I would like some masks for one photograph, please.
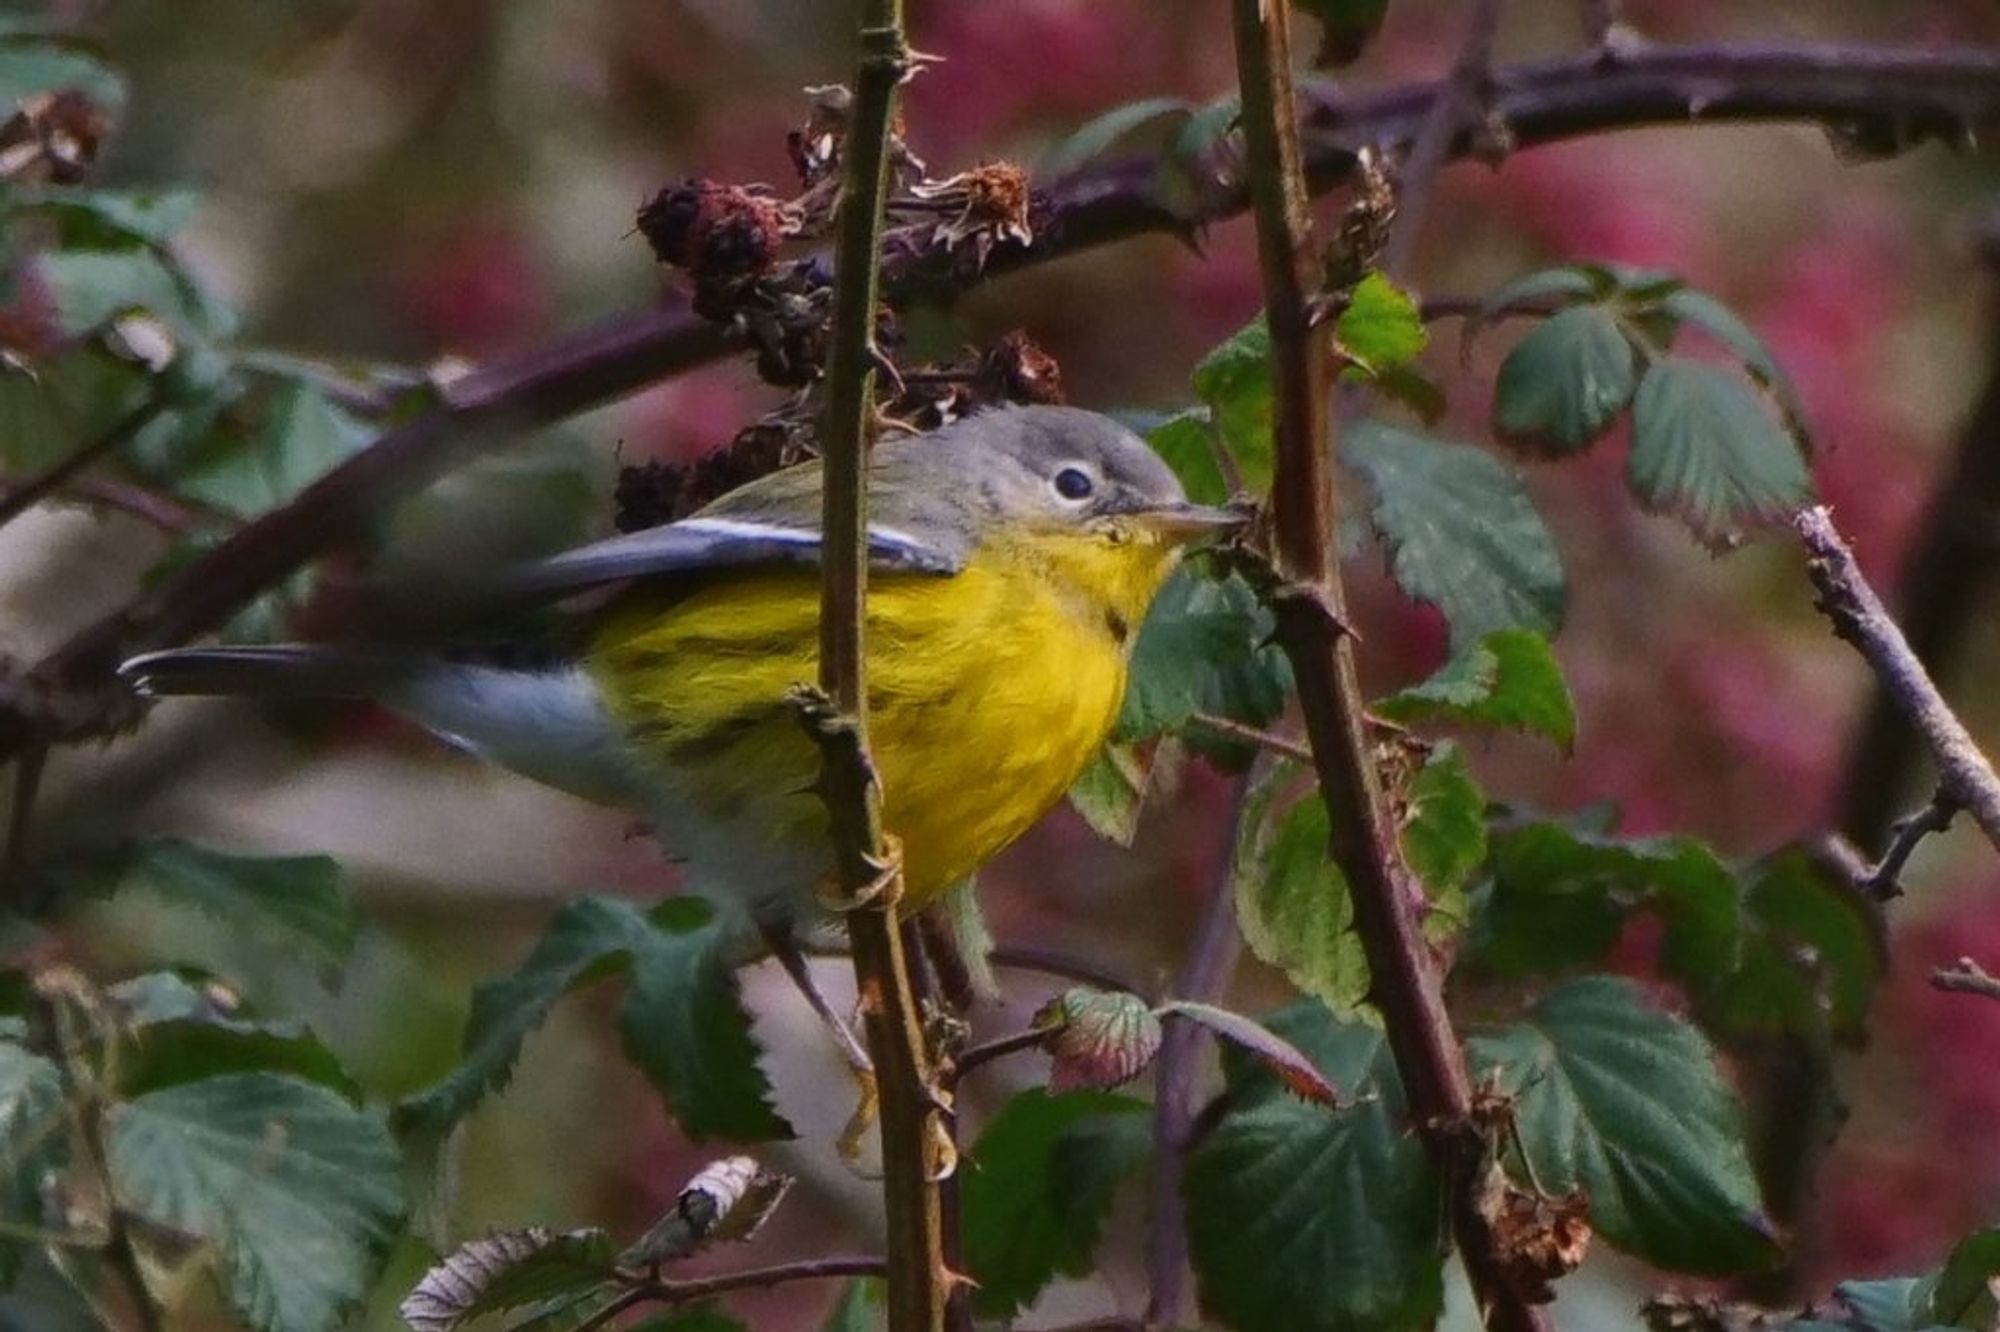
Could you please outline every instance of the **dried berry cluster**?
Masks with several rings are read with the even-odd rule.
[[[687,275],[698,315],[731,328],[753,353],[760,376],[774,385],[803,391],[791,404],[740,433],[729,445],[693,465],[644,464],[622,470],[616,500],[618,527],[626,532],[679,518],[746,481],[811,456],[812,389],[823,371],[831,309],[831,273],[823,256],[785,257],[786,245],[820,239],[831,230],[837,211],[841,155],[852,100],[845,87],[808,88],[813,107],[806,122],[789,133],[787,144],[803,193],[781,200],[768,188],[689,178],[661,189],[639,209],[637,224],[659,261]],[[889,147],[896,185],[886,207],[895,226],[884,247],[892,290],[902,275],[982,269],[1000,247],[1031,245],[1034,198],[1020,167],[994,162],[934,182],[896,134]],[[891,427],[931,430],[987,404],[1063,402],[1060,367],[1046,352],[1018,332],[950,364],[902,367],[885,360],[882,417]],[[877,344],[889,358],[903,344],[895,309],[885,306],[878,314]]]

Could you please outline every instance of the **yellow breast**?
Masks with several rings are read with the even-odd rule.
[[[1108,734],[1122,700],[1130,638],[1172,559],[1152,546],[1105,547],[1080,536],[983,547],[960,574],[945,578],[881,574],[870,583],[867,631],[870,740],[885,792],[885,825],[904,844],[907,903],[919,906],[977,869],[1058,801]],[[590,650],[591,667],[645,762],[710,821],[745,839],[824,839],[824,813],[810,788],[818,758],[783,701],[790,685],[816,678],[819,579],[811,570],[771,570],[725,579],[675,602],[638,594],[612,614]]]

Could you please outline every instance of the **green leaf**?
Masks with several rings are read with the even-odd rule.
[[[594,1228],[557,1232],[534,1227],[520,1230],[496,1230],[458,1247],[430,1269],[400,1305],[398,1312],[415,1332],[447,1332],[479,1316],[556,1300],[590,1291],[612,1279],[618,1256],[617,1247],[603,1230]]]
[[[881,1322],[878,1312],[883,1300],[882,1282],[874,1278],[859,1278],[846,1284],[821,1327],[821,1332],[874,1332]]]
[[[1300,8],[1321,23],[1321,44],[1313,62],[1320,67],[1337,67],[1350,64],[1357,59],[1379,30],[1386,16],[1388,0],[1301,0]]]
[[[1797,442],[1805,444],[1802,406],[1795,388],[1769,348],[1747,323],[1712,295],[1682,287],[1666,295],[1659,307],[1675,318],[1700,329],[1737,354],[1752,377],[1774,395]]]
[[[1117,150],[1132,153],[1159,151],[1172,143],[1195,112],[1195,104],[1178,97],[1154,97],[1118,106],[1085,123],[1062,140],[1042,158],[1034,175],[1038,184],[1056,183]]]
[[[1779,1253],[1772,1226],[1765,1216],[1744,1141],[1740,1109],[1717,1068],[1713,1049],[1692,1025],[1648,1007],[1633,984],[1618,978],[1594,977],[1572,982],[1544,997],[1526,1021],[1498,1037],[1478,1038],[1470,1044],[1476,1063],[1498,1072],[1503,1088],[1514,1097],[1519,1138],[1541,1187],[1559,1194],[1581,1187],[1589,1193],[1591,1222],[1608,1243],[1671,1271],[1722,1275],[1763,1266]]]
[[[1229,487],[1218,464],[1209,413],[1204,409],[1191,409],[1166,418],[1145,432],[1146,441],[1168,464],[1180,480],[1190,499],[1202,504],[1220,504],[1229,498]]]
[[[31,1226],[39,1224],[44,1212],[43,1181],[62,1170],[68,1158],[68,1125],[61,1069],[53,1062],[11,1041],[0,1040],[0,1218]],[[0,1289],[11,1287],[31,1246],[13,1237],[0,1235]]]
[[[1549,642],[1531,629],[1500,629],[1486,635],[1468,650],[1458,654],[1430,678],[1376,703],[1373,710],[1380,717],[1403,724],[1445,721],[1459,724],[1517,730],[1543,736],[1567,752],[1573,748],[1575,729],[1574,704]]]
[[[972,1306],[981,1317],[1009,1318],[1027,1306],[1059,1274],[1080,1275],[1088,1270],[1100,1228],[1119,1180],[1142,1159],[1146,1135],[1100,1135],[1092,1140],[1098,1152],[1061,1151],[1065,1135],[1097,1120],[1128,1117],[1143,1131],[1145,1103],[1102,1091],[1049,1092],[1032,1088],[1009,1099],[981,1132],[961,1177],[961,1211],[967,1268],[977,1283]]]
[[[361,1091],[330,1049],[300,1021],[256,1019],[244,1014],[234,997],[216,985],[199,986],[181,974],[165,971],[144,974],[108,988],[107,997],[117,1008],[128,1047],[118,1065],[118,1093],[128,1098],[156,1089],[226,1073],[261,1072],[287,1074],[324,1086],[351,1100],[358,1100]]]
[[[1114,739],[1125,743],[1182,731],[1198,712],[1261,728],[1281,715],[1290,686],[1289,665],[1281,649],[1269,643],[1275,622],[1249,585],[1233,572],[1217,579],[1191,564],[1174,573],[1155,600],[1134,647],[1130,677]],[[1225,767],[1241,768],[1252,756],[1245,745],[1194,731],[1184,737],[1187,743]]]
[[[1299,765],[1280,761],[1246,796],[1231,873],[1240,930],[1247,946],[1261,960],[1283,972],[1299,990],[1319,999],[1337,1014],[1353,1013],[1367,998],[1370,976],[1365,954],[1353,926],[1353,908],[1347,884],[1329,854],[1330,822],[1326,805],[1316,788],[1288,805],[1280,799],[1299,778]]]
[[[1691,990],[1702,999],[1704,1014],[1724,1030],[1741,1034],[1789,1033],[1813,1037],[1824,1033],[1855,1040],[1864,1035],[1868,1010],[1886,967],[1880,923],[1848,887],[1831,881],[1802,849],[1790,848],[1762,865],[1741,904],[1746,930],[1737,967],[1718,973],[1698,958],[1685,969]]]
[[[584,897],[563,907],[523,964],[512,975],[483,982],[474,988],[460,1066],[435,1086],[404,1101],[396,1109],[397,1130],[428,1137],[444,1134],[487,1095],[505,1086],[526,1037],[545,1020],[557,1000],[572,989],[626,966],[629,953],[651,928],[642,912],[630,902]]]
[[[1428,333],[1415,300],[1380,272],[1368,272],[1353,290],[1349,302],[1336,319],[1335,337],[1340,349],[1369,375],[1376,376],[1407,367],[1428,345]]]
[[[1739,375],[1714,366],[1668,357],[1655,362],[1642,380],[1634,403],[1634,436],[1627,472],[1631,489],[1644,508],[1678,516],[1700,540],[1713,547],[1726,547],[1738,540],[1742,527],[1782,522],[1813,499],[1812,480],[1795,442]]]
[[[1256,493],[1267,493],[1274,471],[1274,445],[1272,435],[1274,400],[1268,329],[1261,315],[1210,352],[1194,369],[1191,382],[1195,393],[1211,410],[1226,446],[1235,460],[1247,486]]]
[[[158,315],[178,332],[202,332],[208,323],[183,282],[159,256],[147,250],[123,249],[74,249],[38,255],[34,264],[49,294],[58,329],[67,337],[80,337],[96,331],[128,311],[143,310]]]
[[[1852,1319],[1824,1326],[1840,1332],[1931,1332],[1934,1327],[1925,1307],[1930,1286],[1928,1282],[1914,1278],[1889,1278],[1880,1280],[1843,1282],[1834,1289],[1835,1299],[1852,1314]],[[1793,1329],[1812,1326],[1808,1324],[1794,1324]]]
[[[1107,743],[1079,775],[1067,795],[1069,802],[1099,836],[1127,848],[1135,841],[1148,794],[1160,785],[1159,775],[1170,776],[1178,767],[1179,746],[1174,737],[1163,737],[1150,749],[1142,750],[1127,744]]]
[[[1406,595],[1438,606],[1449,623],[1454,653],[1466,651],[1497,628],[1524,627],[1551,637],[1561,623],[1566,595],[1564,575],[1554,540],[1514,471],[1481,450],[1436,441],[1374,422],[1361,422],[1348,432],[1341,456],[1365,479],[1372,495],[1371,520],[1391,552],[1393,576]]]
[[[1600,305],[1582,305],[1559,311],[1520,341],[1502,362],[1496,385],[1492,417],[1496,434],[1520,450],[1553,457],[1576,453],[1598,439],[1632,400],[1637,384],[1637,359],[1631,343],[1610,312]]]
[[[1416,1134],[1408,1132],[1403,1094],[1382,1031],[1360,1022],[1339,1023],[1321,1006],[1305,1001],[1272,1016],[1269,1025],[1307,1053],[1335,1084],[1369,1098],[1338,1110],[1288,1097],[1274,1076],[1240,1055],[1225,1056],[1231,1109],[1191,1157],[1187,1173],[1188,1235],[1204,1308],[1232,1327],[1310,1332],[1395,1332],[1431,1327],[1442,1307],[1439,1184]]]
[[[403,1217],[401,1166],[393,1141],[382,1121],[322,1087],[270,1074],[239,1074],[171,1086],[116,1105],[108,1111],[107,1158],[118,1203],[159,1225],[183,1232],[213,1247],[219,1273],[239,1314],[259,1332],[331,1332],[370,1289]]]
[[[1999,1316],[1993,1282],[2000,1277],[2000,1227],[1989,1227],[1973,1233],[1956,1245],[1929,1289],[1926,1309],[1930,1320],[1950,1327],[1972,1329],[1991,1329]]]
[[[318,968],[323,976],[335,976],[350,957],[359,930],[359,917],[344,870],[328,856],[264,856],[231,854],[168,837],[129,842],[115,854],[113,864],[119,887],[143,887],[166,902],[199,910],[219,922],[274,945]]]
[[[82,189],[58,186],[14,185],[0,199],[0,208],[10,213],[38,212],[58,222],[65,248],[113,250],[123,247],[149,247],[164,245],[195,218],[201,196],[190,190],[132,190]]]
[[[256,434],[218,452],[178,479],[178,489],[192,498],[250,517],[291,499],[312,482],[372,442],[373,430],[330,400],[321,389],[301,380],[280,385],[272,396]]]
[[[1439,744],[1410,782],[1401,841],[1406,861],[1427,890],[1430,912],[1426,919],[1426,933],[1435,941],[1455,935],[1468,917],[1464,888],[1487,856],[1486,799],[1455,744]]]
[[[93,341],[36,361],[32,372],[0,366],[0,465],[15,473],[45,468],[105,433],[115,422],[139,405],[152,388],[142,368],[116,357]]]
[[[10,115],[17,104],[40,93],[79,90],[103,107],[114,111],[124,103],[125,89],[123,77],[79,43],[55,36],[26,36],[10,34],[0,41],[0,105],[6,106]]]
[[[633,950],[631,985],[617,1017],[626,1052],[659,1090],[683,1132],[695,1142],[717,1136],[744,1143],[792,1137],[791,1127],[775,1112],[734,973],[729,966],[726,928],[705,902],[690,897],[671,899],[651,912],[651,927]]]
[[[1475,322],[1484,323],[1504,312],[1519,309],[1537,309],[1551,302],[1562,305],[1593,298],[1601,293],[1587,272],[1573,266],[1562,266],[1529,273],[1504,285],[1484,301]],[[1468,325],[1467,338],[1471,337],[1475,330]]]
[[[563,995],[582,984],[629,968],[632,980],[617,1017],[628,1056],[646,1073],[690,1137],[724,1136],[744,1140],[790,1136],[789,1127],[772,1111],[734,976],[723,961],[721,928],[706,903],[692,897],[668,899],[648,915],[627,901],[582,898],[564,907],[523,965],[512,975],[475,988],[461,1066],[439,1083],[399,1105],[396,1116],[399,1131],[429,1139],[442,1135],[489,1093],[505,1085],[524,1042]]]

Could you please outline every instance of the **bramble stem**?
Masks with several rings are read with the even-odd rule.
[[[1280,640],[1292,663],[1317,774],[1332,820],[1332,856],[1345,875],[1372,979],[1371,997],[1380,1009],[1416,1127],[1450,1193],[1447,1204],[1465,1268],[1486,1324],[1497,1332],[1547,1332],[1546,1311],[1525,1302],[1500,1268],[1495,1237],[1476,1198],[1481,1144],[1470,1118],[1470,1081],[1420,924],[1421,888],[1402,857],[1397,826],[1371,755],[1365,713],[1331,540],[1334,518],[1328,402],[1332,359],[1327,325],[1312,326],[1307,305],[1318,282],[1309,198],[1292,88],[1288,0],[1233,0],[1245,148],[1273,364],[1276,472],[1273,484],[1274,561],[1281,583],[1271,594]]]

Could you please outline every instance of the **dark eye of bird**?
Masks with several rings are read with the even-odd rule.
[[[1059,495],[1068,500],[1079,500],[1089,497],[1095,488],[1092,479],[1085,471],[1075,467],[1065,467],[1057,472],[1052,481]]]

